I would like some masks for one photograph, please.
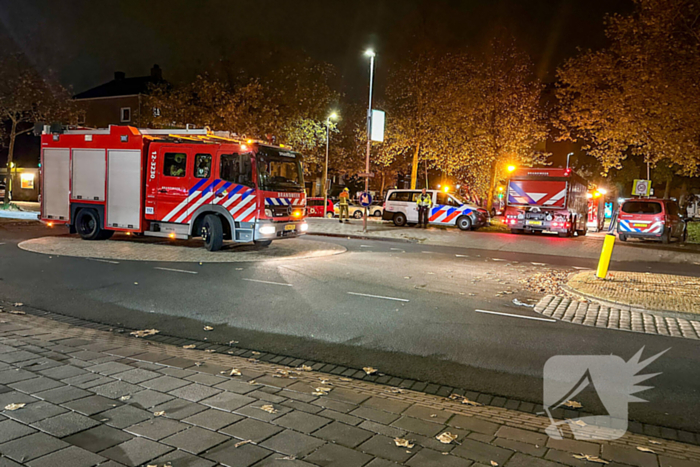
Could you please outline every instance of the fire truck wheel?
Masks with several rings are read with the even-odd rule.
[[[406,225],[407,221],[406,216],[402,213],[396,213],[393,218],[393,221],[396,226],[401,227]]]
[[[103,232],[101,226],[99,214],[93,209],[81,209],[78,213],[75,223],[75,228],[83,240],[100,240]]]
[[[464,231],[468,231],[472,229],[472,224],[471,219],[467,216],[462,216],[457,219],[456,224],[460,230]]]
[[[268,247],[271,245],[272,241],[273,240],[258,240],[254,242],[255,245],[261,247]]]
[[[569,231],[565,231],[567,232],[560,232],[559,231],[558,236],[562,238],[566,238],[571,236],[571,232]]]
[[[627,235],[623,234],[619,234],[619,238],[622,242],[626,242],[627,240]]]
[[[201,235],[205,244],[205,248],[210,251],[217,251],[221,249],[223,242],[223,230],[221,222],[218,216],[211,214],[207,214],[202,222]]]
[[[326,218],[333,218],[334,216],[335,215],[331,212],[327,212],[326,214]]]

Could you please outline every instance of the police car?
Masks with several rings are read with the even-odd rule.
[[[432,205],[429,215],[429,224],[440,226],[456,226],[462,230],[472,230],[487,225],[489,221],[487,212],[457,195],[436,190],[426,190],[432,197]],[[402,226],[418,223],[418,212],[417,199],[422,190],[415,190],[397,189],[388,191],[384,205],[383,220],[393,221],[396,226]]]

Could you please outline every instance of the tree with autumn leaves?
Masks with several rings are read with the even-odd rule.
[[[412,166],[412,183],[415,187],[419,163],[426,168],[434,168],[469,185],[472,191],[485,197],[490,208],[498,181],[504,176],[508,164],[529,165],[544,161],[546,155],[538,150],[538,144],[543,143],[547,135],[546,121],[540,106],[542,86],[533,76],[531,63],[528,57],[516,47],[513,41],[497,39],[483,53],[473,54],[467,52],[438,55],[425,51],[411,57],[393,70],[385,104],[388,122],[385,143],[375,145],[379,160],[386,168],[397,163]]]
[[[47,124],[55,122],[74,123],[78,116],[78,109],[70,99],[70,94],[50,75],[43,75],[34,68],[23,54],[15,53],[8,53],[0,57],[0,125],[7,127],[0,130],[0,144],[7,144],[8,149],[7,168],[9,174],[13,164],[13,158],[16,138],[33,130],[35,123],[42,122]],[[4,197],[3,204],[7,205],[10,201],[11,193],[11,177],[7,177],[9,182]]]
[[[669,169],[679,175],[700,176],[700,0],[635,0],[636,8],[631,15],[611,15],[607,20],[608,47],[599,51],[587,51],[568,61],[558,72],[559,86],[557,93],[561,106],[557,120],[565,138],[587,142],[583,149],[600,161],[603,173],[620,168],[626,160],[637,159],[659,167],[660,179],[668,185]]]

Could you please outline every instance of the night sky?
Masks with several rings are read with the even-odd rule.
[[[495,35],[508,31],[531,56],[540,77],[550,82],[556,67],[580,48],[594,48],[604,45],[603,20],[606,12],[630,12],[633,0],[292,0],[166,1],[0,0],[0,46],[21,49],[33,60],[37,68],[57,71],[63,83],[77,93],[112,79],[115,70],[125,71],[128,76],[147,75],[154,62],[160,65],[166,79],[175,82],[188,79],[203,71],[216,71],[224,61],[253,72],[259,67],[274,66],[260,58],[259,50],[278,46],[301,49],[311,57],[334,64],[342,76],[343,91],[352,99],[365,95],[367,62],[361,53],[368,47],[374,47],[378,54],[379,89],[391,62],[420,41],[442,49],[480,48]]]

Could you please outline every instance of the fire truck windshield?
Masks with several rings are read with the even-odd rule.
[[[301,155],[290,151],[283,151],[271,148],[260,148],[257,157],[257,163],[259,186],[263,191],[286,191],[299,192],[303,191],[304,187],[303,173],[301,165]]]

